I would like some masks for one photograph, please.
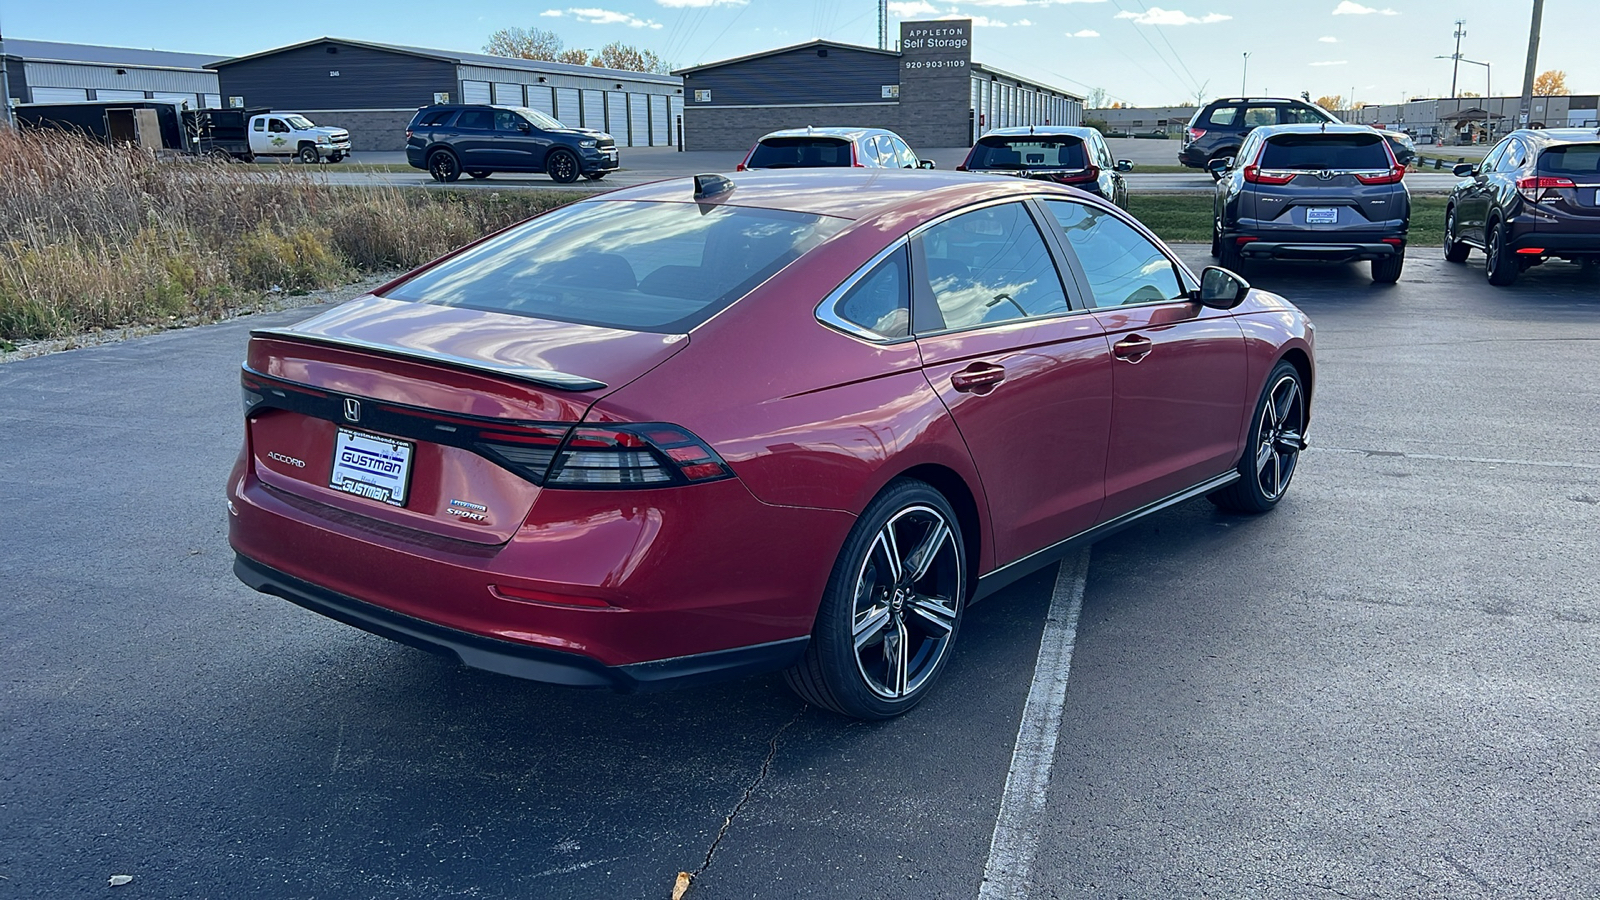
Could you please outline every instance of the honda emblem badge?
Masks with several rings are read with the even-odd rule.
[[[360,418],[360,402],[356,399],[347,397],[344,401],[344,415],[347,420],[351,422],[359,422]]]

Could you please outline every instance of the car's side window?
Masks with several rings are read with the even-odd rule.
[[[890,139],[899,165],[903,168],[917,168],[918,160],[916,156],[904,142],[897,139]]]
[[[1219,126],[1229,126],[1236,123],[1238,114],[1238,108],[1230,106],[1228,107],[1220,107],[1212,111],[1209,120],[1209,124]]]
[[[902,338],[910,334],[910,304],[908,250],[902,245],[853,285],[832,307],[835,315],[867,332],[885,338]]]
[[[1286,107],[1280,108],[1280,124],[1300,124],[1304,123],[1319,124],[1325,120],[1314,109],[1299,107]]]
[[[926,282],[942,321],[926,326],[919,318],[918,331],[957,329],[1027,317],[1063,312],[1070,308],[1057,270],[1038,227],[1022,203],[1009,203],[971,211],[931,226],[918,237]]]
[[[1281,107],[1267,106],[1249,107],[1244,110],[1243,124],[1250,128],[1267,125],[1274,125],[1278,123],[1278,112]]]
[[[455,111],[446,109],[435,111],[428,114],[423,118],[420,124],[426,126],[441,126],[450,118],[454,115]]]
[[[1112,213],[1086,204],[1068,201],[1048,201],[1046,205],[1063,230],[1082,268],[1092,293],[1092,305],[1097,308],[1183,299],[1187,299],[1187,292],[1180,281],[1175,265],[1156,245]]]
[[[501,132],[518,132],[522,126],[528,126],[528,121],[516,113],[508,110],[494,110],[494,116],[495,130]]]
[[[461,112],[456,126],[461,129],[488,130],[492,127],[493,121],[491,110],[485,109],[468,109]]]
[[[1479,168],[1480,173],[1490,172],[1495,170],[1511,141],[1506,139],[1492,149],[1485,157]]]
[[[262,119],[257,119],[253,124],[253,130],[259,132],[264,132],[266,127],[266,120]]]
[[[1253,134],[1246,138],[1237,153],[1235,160],[1235,168],[1251,163],[1260,143],[1260,138]]]
[[[1520,141],[1512,139],[1508,141],[1505,152],[1496,168],[1503,172],[1514,172],[1519,170],[1523,167],[1527,160],[1526,150]]]
[[[290,130],[286,123],[277,119],[272,119],[269,123],[268,128],[269,132],[278,133],[288,133]]]
[[[898,161],[890,139],[884,135],[879,135],[876,139],[877,154],[880,165],[887,168],[898,167]]]

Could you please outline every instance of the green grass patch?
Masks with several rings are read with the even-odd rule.
[[[1129,193],[1129,211],[1165,241],[1210,242],[1211,236],[1214,197],[1210,194],[1182,193]],[[1444,212],[1447,198],[1442,196],[1413,196],[1411,222],[1408,244],[1418,246],[1442,246]]]

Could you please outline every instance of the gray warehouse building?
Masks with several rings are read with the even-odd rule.
[[[447,102],[492,103],[529,107],[551,115],[570,126],[592,128],[612,133],[619,146],[664,146],[678,143],[674,124],[682,109],[682,81],[671,76],[326,37],[213,63],[226,104],[299,112],[322,124],[340,125],[350,130],[354,151],[392,151],[404,149],[406,127],[418,107]]]
[[[8,39],[4,43],[4,57],[12,103],[52,103],[92,101],[173,100],[186,102],[191,108],[221,105],[217,73],[205,67],[220,58],[214,54],[199,54],[28,40]]]
[[[889,128],[920,148],[967,146],[992,128],[1037,124],[1080,125],[1083,97],[971,61],[971,19],[901,23],[899,50],[886,50],[821,40],[676,71],[683,77],[685,150],[744,150],[769,131],[792,127],[849,125]]]

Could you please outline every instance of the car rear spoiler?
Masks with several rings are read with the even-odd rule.
[[[251,336],[352,348],[384,355],[413,359],[430,363],[491,374],[557,390],[580,392],[603,390],[608,387],[604,382],[553,370],[499,363],[489,360],[469,358],[432,350],[424,351],[388,343],[382,343],[347,337],[333,337],[297,331],[291,328],[266,328],[251,330]]]

